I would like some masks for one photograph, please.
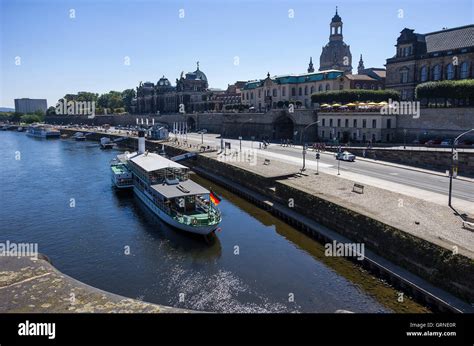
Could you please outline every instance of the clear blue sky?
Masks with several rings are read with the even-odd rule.
[[[428,1],[410,0],[340,0],[336,1],[310,0],[182,0],[178,1],[164,0],[94,0],[0,0],[1,73],[0,106],[13,107],[15,97],[46,98],[51,106],[64,94],[88,91],[99,93],[136,87],[140,81],[157,81],[163,74],[174,84],[181,71],[195,71],[195,61],[200,60],[201,70],[206,73],[211,87],[224,88],[237,80],[263,78],[269,70],[270,75],[305,72],[310,55],[318,69],[321,50],[328,40],[330,21],[337,5],[344,24],[344,41],[350,45],[355,69],[360,53],[364,55],[365,67],[382,67],[386,59],[394,54],[394,45],[400,31],[406,26],[422,33],[474,23],[473,0],[432,0]],[[75,20],[69,17],[70,9],[75,9]],[[179,19],[179,9],[184,9],[185,18]],[[126,56],[130,57],[130,66],[123,64]],[[21,57],[21,65],[15,65],[15,57]],[[289,9],[294,10],[294,19],[289,18]],[[240,65],[234,65],[234,57],[239,57]],[[401,8],[405,14],[402,18],[397,17]]]

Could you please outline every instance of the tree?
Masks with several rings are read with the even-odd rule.
[[[136,94],[135,89],[127,89],[123,91],[122,92],[122,99],[123,105],[126,111],[130,113],[131,111],[132,113],[132,101],[136,96]]]
[[[29,124],[37,122],[41,122],[42,120],[42,119],[39,115],[35,114],[25,114],[20,117],[20,122]]]

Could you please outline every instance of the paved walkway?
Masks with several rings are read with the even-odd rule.
[[[390,225],[452,251],[456,248],[459,253],[474,259],[474,232],[463,228],[462,221],[445,203],[441,204],[440,198],[436,202],[431,200],[435,194],[419,189],[414,193],[414,189],[400,184],[391,184],[389,190],[385,181],[379,182],[371,178],[363,181],[358,175],[355,180],[353,175],[345,172],[343,177],[332,174],[326,174],[321,168],[318,176],[310,165],[304,176],[284,178],[280,182],[324,198]],[[299,166],[295,166],[276,159],[270,160],[270,164],[264,165],[265,156],[259,156],[254,166],[248,162],[226,162],[241,168],[271,178],[281,177],[299,173]],[[360,194],[352,192],[354,182],[365,184],[364,194]],[[206,157],[217,158],[217,153],[207,153]]]

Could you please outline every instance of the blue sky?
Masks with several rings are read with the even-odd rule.
[[[102,92],[136,87],[140,81],[157,81],[163,74],[174,84],[180,73],[195,70],[197,60],[206,74],[211,87],[224,88],[237,80],[263,78],[268,71],[272,75],[305,72],[311,55],[317,70],[322,46],[328,42],[330,21],[337,5],[344,24],[344,41],[351,46],[354,69],[362,52],[366,67],[382,67],[386,59],[394,54],[394,46],[399,33],[405,26],[422,33],[474,23],[474,0],[432,0],[428,1],[372,0],[340,0],[336,1],[310,0],[133,0],[0,0],[0,56],[1,62],[0,106],[13,107],[15,97],[47,98],[49,105],[54,105],[63,94],[81,91]],[[15,65],[15,57],[21,57],[21,65]],[[75,18],[70,18],[70,9],[75,10]],[[294,10],[294,18],[289,18],[289,10]],[[180,9],[184,9],[184,18],[180,18]],[[124,64],[126,57],[130,58],[130,65]],[[238,65],[233,64],[236,56],[240,60]],[[399,18],[399,9],[403,10],[403,18]]]

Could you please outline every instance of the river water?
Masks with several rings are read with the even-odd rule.
[[[205,187],[210,187],[223,198],[219,206],[223,215],[221,230],[209,245],[203,240],[172,229],[158,219],[132,194],[117,193],[111,186],[108,163],[119,151],[104,151],[94,142],[77,142],[71,139],[46,140],[29,137],[23,133],[5,131],[0,133],[1,198],[0,203],[0,241],[38,243],[39,252],[46,254],[60,271],[93,286],[125,296],[176,307],[219,312],[334,312],[339,309],[361,312],[389,312],[395,310],[386,303],[388,296],[396,300],[396,292],[344,259],[323,259],[324,247],[273,216],[224,189],[198,176],[192,177]],[[364,290],[375,285],[381,289]],[[377,296],[377,292],[385,292],[383,297]]]

